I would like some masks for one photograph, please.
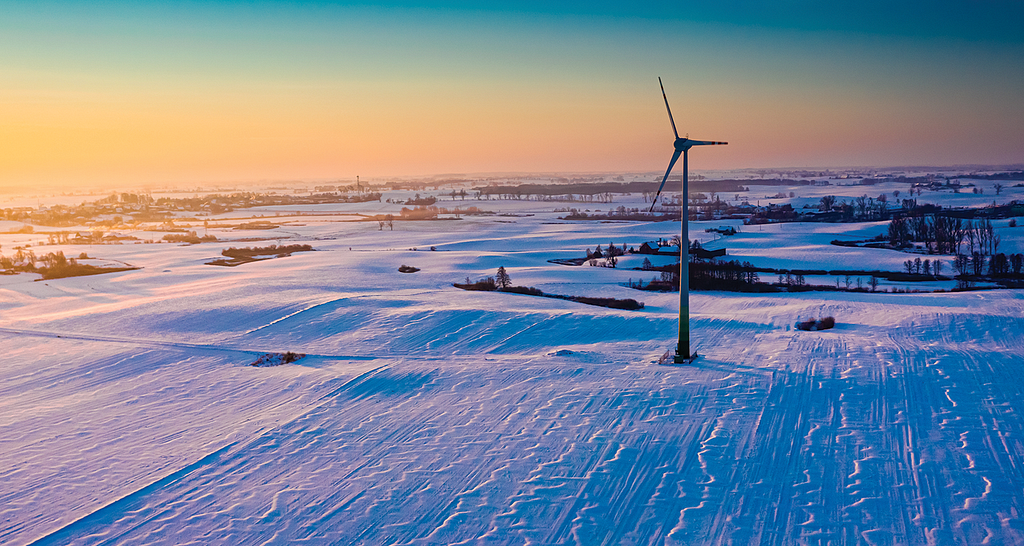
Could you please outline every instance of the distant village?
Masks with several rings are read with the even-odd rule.
[[[0,209],[0,220],[13,220],[41,226],[56,227],[83,226],[107,227],[174,220],[180,212],[189,212],[198,215],[220,214],[234,210],[262,206],[281,206],[335,203],[355,203],[381,200],[382,194],[377,191],[349,191],[332,186],[316,188],[329,191],[315,192],[305,195],[241,192],[228,195],[214,194],[203,196],[176,198],[161,197],[156,199],[146,193],[116,193],[101,199],[72,206],[60,205]]]

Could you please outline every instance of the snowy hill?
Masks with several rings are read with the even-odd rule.
[[[292,217],[272,235],[316,250],[227,268],[204,265],[226,247],[242,245],[217,230],[218,244],[64,245],[68,256],[81,252],[142,267],[134,271],[42,281],[29,274],[0,277],[0,477],[0,542],[7,544],[325,544],[583,544],[1024,543],[1024,372],[1024,295],[1017,290],[922,294],[806,292],[759,295],[696,291],[691,297],[692,337],[702,357],[690,366],[657,366],[657,358],[675,345],[678,294],[636,291],[625,283],[654,274],[632,269],[559,265],[548,260],[579,257],[590,247],[648,242],[678,233],[678,223],[560,222],[551,202],[473,201],[478,207],[515,215],[395,223],[394,230],[324,216]],[[714,242],[695,221],[690,232],[728,249],[728,256],[764,267],[874,267],[897,272],[908,254],[884,249],[839,248],[828,243],[837,236],[870,237],[885,230],[885,223],[740,225],[740,234]],[[646,308],[629,312],[523,295],[458,290],[451,283],[491,275],[503,265],[516,283],[553,293],[639,299]],[[270,367],[249,366],[263,353],[287,351],[308,355],[297,362]],[[834,315],[836,328],[818,333],[794,330],[794,321]],[[1021,233],[1000,219],[1004,249],[1022,252]],[[4,251],[39,237],[13,233],[0,236]],[[616,196],[617,202],[640,204],[640,196]],[[399,207],[373,202],[370,214]],[[415,274],[398,273],[404,263],[421,269]],[[358,208],[345,203],[345,220]]]

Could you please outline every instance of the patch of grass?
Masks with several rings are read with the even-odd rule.
[[[80,264],[69,264],[62,267],[55,267],[37,268],[35,271],[42,274],[42,280],[47,280],[83,276],[88,276],[109,273],[135,270],[140,268],[132,267],[102,268],[90,265]]]
[[[216,259],[206,263],[206,265],[212,265],[232,267],[260,260],[290,256],[293,252],[299,252],[314,251],[310,245],[295,244],[282,246],[274,245],[263,247],[230,248],[223,250],[221,254],[229,259]]]
[[[314,249],[309,245],[296,244],[294,245],[285,245],[281,246],[275,245],[271,245],[267,247],[257,247],[235,248],[233,247],[223,250],[221,254],[227,257],[235,258],[244,257],[268,256],[282,257],[290,255],[291,253],[298,252],[312,251]]]
[[[4,275],[12,275],[22,272],[31,272],[40,274],[42,278],[36,280],[48,280],[72,277],[96,275],[100,274],[135,270],[140,268],[127,265],[123,267],[100,267],[79,263],[75,258],[67,259],[61,251],[48,253],[38,258],[33,257],[30,251],[28,256],[17,256],[13,258],[8,258],[0,255],[0,266]],[[79,257],[88,258],[84,252]],[[38,267],[37,262],[41,262],[44,266]]]

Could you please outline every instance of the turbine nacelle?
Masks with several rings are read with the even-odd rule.
[[[713,141],[703,141],[691,139],[684,137],[682,138],[676,138],[674,142],[674,149],[678,151],[685,151],[694,146],[705,145],[727,145],[727,142]]]

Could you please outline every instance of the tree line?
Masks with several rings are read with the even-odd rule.
[[[967,219],[942,215],[897,216],[890,221],[887,230],[887,237],[893,248],[908,248],[916,242],[922,243],[929,254],[950,254],[957,255],[965,253],[972,256],[976,252],[988,256],[998,253],[1001,237],[995,231],[990,219]]]

